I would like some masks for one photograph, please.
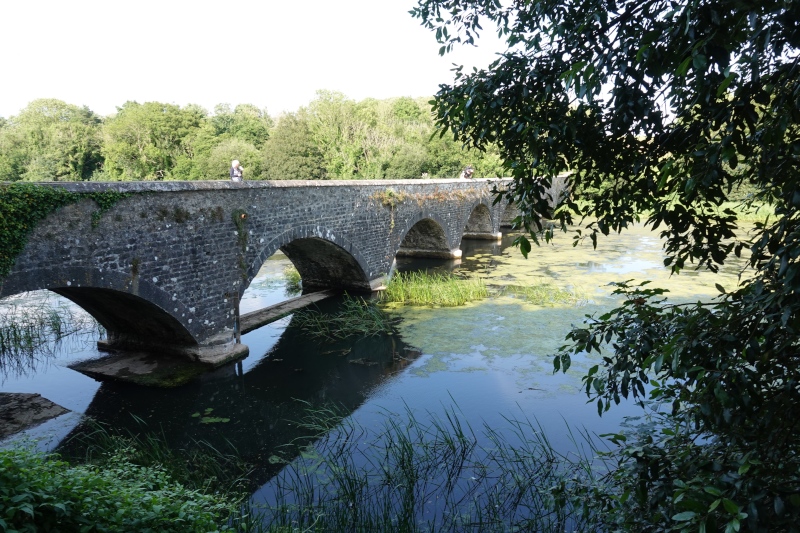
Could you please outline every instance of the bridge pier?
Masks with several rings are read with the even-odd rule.
[[[237,343],[233,340],[221,342],[217,344],[200,345],[194,346],[172,345],[161,343],[156,345],[139,342],[131,339],[121,340],[117,338],[108,338],[97,341],[97,347],[99,351],[117,354],[129,354],[133,355],[146,354],[165,355],[178,357],[216,367],[235,360],[244,358],[250,353],[247,345]]]
[[[462,256],[462,251],[460,248],[456,248],[448,250],[426,249],[404,248],[400,248],[397,253],[396,256],[419,257],[442,259],[460,259]]]
[[[503,236],[502,232],[497,232],[495,233],[491,232],[487,233],[479,232],[465,232],[462,238],[469,239],[480,240],[501,241]]]

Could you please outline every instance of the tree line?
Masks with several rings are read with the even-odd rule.
[[[320,91],[310,105],[274,118],[258,106],[218,104],[211,113],[197,105],[182,106],[157,102],[126,102],[112,115],[103,117],[90,110],[55,99],[34,100],[16,116],[0,119],[0,181],[110,181],[227,179],[231,160],[238,159],[243,164],[247,180],[312,179],[399,179],[456,177],[467,164],[473,166],[477,178],[503,176],[503,162],[495,146],[482,150],[464,148],[459,140],[438,134],[428,99],[404,97],[355,101],[338,92]]]

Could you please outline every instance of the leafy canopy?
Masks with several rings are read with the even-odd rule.
[[[585,376],[586,392],[602,412],[623,398],[652,399],[671,404],[671,410],[660,422],[661,431],[646,431],[628,441],[620,434],[620,468],[610,476],[611,488],[589,502],[611,522],[609,529],[649,530],[797,531],[800,516],[800,436],[794,422],[800,409],[800,264],[800,53],[800,4],[791,1],[685,0],[420,0],[412,13],[437,35],[444,54],[458,44],[475,44],[483,25],[493,24],[508,47],[487,70],[456,70],[454,83],[441,86],[434,102],[438,125],[468,146],[483,148],[495,143],[515,180],[497,199],[514,200],[525,214],[520,221],[534,241],[541,227],[538,213],[547,213],[547,187],[559,172],[570,171],[572,196],[554,214],[564,229],[577,220],[576,240],[622,230],[642,217],[665,239],[666,264],[676,272],[691,265],[716,271],[730,255],[748,251],[750,271],[741,284],[710,303],[675,305],[663,301],[664,290],[618,284],[624,305],[571,331],[570,344],[555,359],[556,369],[568,369],[571,353],[599,351],[603,361]],[[740,190],[751,191],[745,202],[767,202],[775,207],[775,219],[758,225],[750,235],[737,230],[736,213],[723,205]],[[529,238],[518,239],[524,254],[530,250]]]

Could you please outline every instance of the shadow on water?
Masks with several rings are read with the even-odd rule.
[[[157,433],[174,449],[190,447],[193,441],[203,440],[220,449],[228,449],[231,444],[243,459],[256,467],[250,482],[261,484],[279,470],[283,462],[294,458],[282,456],[289,450],[285,445],[306,434],[296,424],[309,410],[322,405],[336,404],[348,413],[360,407],[371,389],[404,368],[419,352],[405,344],[396,336],[385,335],[332,342],[318,341],[289,321],[276,343],[258,357],[252,353],[245,363],[228,364],[177,389],[145,388],[127,383],[110,381],[102,384],[84,413],[92,420],[78,425],[63,442],[78,442],[73,437],[91,432],[97,422],[123,433],[139,434],[143,429]],[[276,330],[268,325],[245,336],[242,341],[254,347]],[[328,301],[318,304],[323,311],[333,311],[340,302]]]

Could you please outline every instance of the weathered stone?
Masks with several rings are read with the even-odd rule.
[[[67,409],[54,403],[38,394],[20,393],[0,393],[0,440],[9,436],[42,423],[56,417],[69,412]]]
[[[330,289],[368,292],[382,287],[398,253],[450,258],[459,256],[462,235],[496,237],[505,205],[493,205],[492,188],[505,183],[498,180],[397,180],[393,181],[149,182],[45,184],[78,192],[110,191],[136,193],[118,202],[93,226],[92,215],[98,208],[90,198],[57,210],[36,227],[8,276],[0,282],[0,297],[37,289],[49,289],[71,299],[95,317],[109,331],[103,349],[173,355],[214,364],[240,356],[243,347],[234,343],[234,302],[242,295],[265,260],[281,249],[299,270],[305,289]]]

